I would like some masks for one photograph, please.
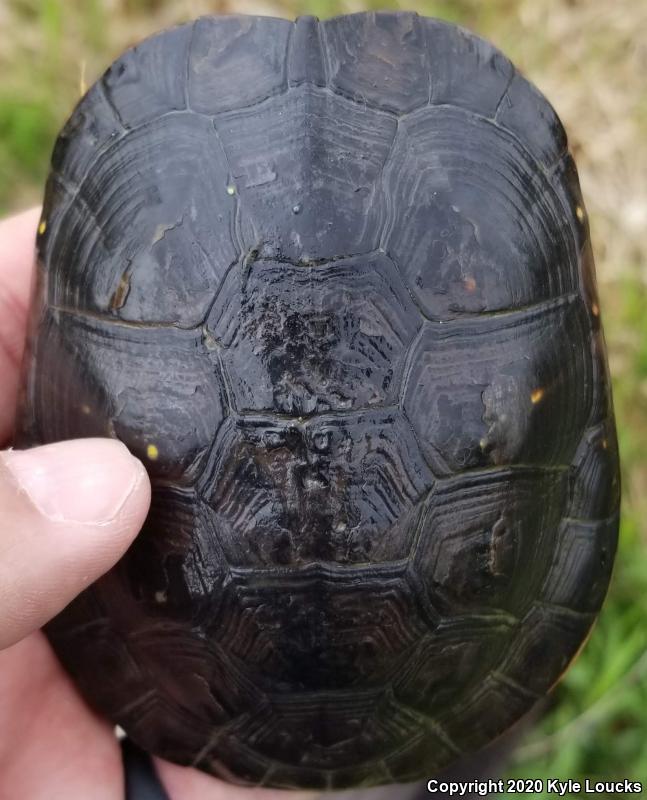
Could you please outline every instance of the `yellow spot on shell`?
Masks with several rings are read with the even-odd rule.
[[[576,215],[579,221],[581,222],[583,221],[585,217],[585,213],[583,208],[582,207],[578,205],[576,208]]]
[[[597,303],[593,303],[591,307],[592,314],[596,317],[598,317],[600,312],[599,307]]]
[[[88,415],[91,413],[91,409],[89,405],[87,404],[82,404],[81,409],[81,410],[84,415]]]
[[[226,186],[226,191],[229,196],[233,196],[235,194],[236,190],[235,186],[231,184],[230,184]]]
[[[466,290],[471,293],[475,291],[477,287],[476,280],[471,276],[465,277],[463,282]]]
[[[538,389],[533,390],[530,397],[532,404],[536,404],[540,402],[544,395],[544,389],[540,388],[536,388]]]
[[[157,446],[153,444],[148,444],[146,451],[147,457],[151,460],[156,460],[159,455],[159,450]]]
[[[42,236],[45,232],[47,228],[47,222],[44,220],[40,222],[38,229],[38,234]]]
[[[603,438],[601,444],[603,449],[606,450],[608,447],[608,442],[606,438]]]

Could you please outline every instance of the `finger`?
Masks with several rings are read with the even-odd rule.
[[[31,283],[35,259],[35,237],[41,209],[33,209],[17,216],[0,222],[0,387],[0,442],[4,442],[9,438],[14,418],[20,366],[24,347]]]
[[[150,485],[143,465],[119,442],[107,439],[81,439],[43,446],[25,451],[8,451],[0,454],[0,607],[3,613],[0,619],[0,648],[10,645],[41,626],[65,606],[77,594],[112,566],[125,551],[143,524],[150,500]]]

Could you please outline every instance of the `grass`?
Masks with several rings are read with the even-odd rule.
[[[641,32],[647,25],[647,7],[642,0],[475,0],[413,0],[407,7],[465,25],[498,43],[549,97],[565,122],[578,164],[593,231],[603,312],[610,352],[623,468],[623,503],[620,547],[609,596],[591,639],[552,697],[549,712],[520,745],[509,773],[519,777],[597,778],[606,779],[626,777],[647,782],[647,400],[647,96],[647,52]],[[8,0],[0,9],[0,213],[39,201],[55,134],[78,98],[83,81],[90,83],[123,48],[159,28],[209,12],[252,12],[288,16],[309,12],[323,17],[364,8],[398,8],[399,3],[347,0],[223,0]]]

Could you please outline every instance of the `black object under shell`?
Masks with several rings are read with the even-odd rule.
[[[51,643],[87,699],[145,749],[234,781],[278,787],[336,788],[418,780],[493,739],[529,709],[559,678],[583,641],[605,596],[616,544],[619,494],[616,439],[586,213],[563,129],[551,106],[492,45],[453,25],[407,13],[363,13],[326,20],[211,16],[153,37],[121,56],[81,101],[56,142],[38,242],[39,268],[17,441],[22,446],[82,436],[116,436],[146,463],[153,483],[153,504],[142,533],[122,561],[47,626]]]

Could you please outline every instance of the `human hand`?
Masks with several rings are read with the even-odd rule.
[[[93,714],[76,692],[38,629],[85,587],[113,565],[134,539],[147,513],[151,489],[144,467],[117,441],[88,438],[21,451],[0,452],[0,708],[0,799],[5,800],[88,800],[122,800],[124,791],[120,750],[110,725]],[[34,253],[34,239],[40,211],[36,209],[0,223],[0,445],[6,445],[12,434],[21,359],[24,345]]]
[[[0,717],[0,800],[124,800],[124,782],[121,752],[111,726],[88,708],[57,661],[39,628],[83,589],[111,567],[127,549],[144,522],[150,499],[150,485],[143,465],[119,442],[107,439],[82,439],[19,451],[0,451]],[[0,446],[6,446],[11,437],[26,328],[38,208],[0,223]],[[232,787],[196,771],[156,760],[157,769],[172,800],[275,800],[286,796],[293,800],[307,795]]]

